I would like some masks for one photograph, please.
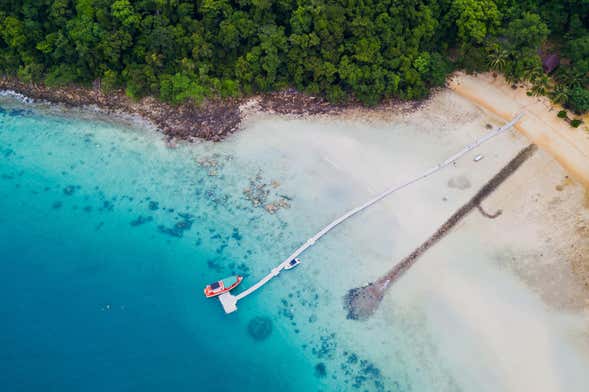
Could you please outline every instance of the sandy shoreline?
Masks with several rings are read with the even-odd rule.
[[[338,338],[366,346],[382,369],[404,366],[401,358],[420,365],[419,378],[433,390],[524,390],[584,390],[586,363],[581,356],[589,350],[571,345],[572,340],[586,341],[586,323],[581,318],[588,292],[579,278],[586,271],[589,243],[581,242],[589,229],[589,210],[583,207],[584,188],[567,177],[567,172],[550,154],[540,151],[482,204],[486,211],[504,210],[497,219],[489,219],[475,211],[419,262],[387,295],[377,315],[362,324],[345,319],[340,297],[348,290],[381,274],[427,236],[509,159],[530,141],[517,132],[509,132],[457,162],[455,166],[390,198],[332,234],[304,258],[309,265],[291,276],[296,288],[309,284],[319,288],[327,279],[334,283],[322,293],[321,302],[330,313],[318,314],[338,329]],[[280,178],[281,192],[293,196],[293,208],[280,211],[276,216],[295,228],[320,228],[331,213],[338,214],[365,198],[445,158],[488,130],[486,125],[499,126],[505,121],[491,112],[480,109],[461,96],[445,88],[416,110],[407,112],[392,110],[384,112],[356,109],[336,114],[292,120],[263,111],[252,110],[242,132],[237,132],[222,143],[181,144],[176,151],[195,148],[205,152],[236,153],[241,160],[266,169],[269,178]],[[452,388],[435,384],[448,372],[457,385]],[[406,344],[416,348],[403,358],[396,350]],[[263,297],[274,310],[277,301],[271,294]],[[254,272],[257,277],[267,271],[262,262]],[[476,163],[472,158],[480,153],[486,158]],[[307,238],[299,230],[293,238]],[[268,286],[268,294],[279,286]],[[341,266],[335,273],[329,266]],[[160,143],[165,153],[173,153]]]
[[[589,254],[589,242],[582,242],[584,228],[589,226],[589,211],[583,207],[584,188],[568,178],[566,170],[549,154],[541,149],[482,203],[486,212],[504,211],[494,220],[473,211],[389,290],[377,312],[367,321],[344,320],[341,301],[347,290],[377,279],[417,246],[530,141],[522,133],[511,131],[491,141],[440,174],[394,195],[333,232],[303,258],[309,265],[297,272],[306,283],[318,287],[328,279],[333,282],[329,290],[332,323],[336,324],[341,337],[352,342],[369,342],[382,347],[378,362],[383,369],[401,362],[394,346],[433,346],[432,350],[423,349],[409,362],[423,365],[422,377],[430,390],[581,391],[589,384],[580,374],[587,370],[586,301],[589,297],[577,266],[586,265],[584,255]],[[232,136],[226,143],[245,143],[258,160],[274,155],[271,165],[289,167],[279,177],[287,194],[295,195],[293,208],[282,213],[286,220],[312,232],[330,220],[324,214],[314,215],[319,211],[332,211],[335,216],[371,196],[442,160],[487,131],[487,124],[496,127],[506,122],[502,118],[471,103],[467,99],[447,89],[436,94],[420,108],[409,113],[348,110],[337,114],[293,120],[262,112],[249,118],[244,130]],[[458,386],[452,388],[436,384],[446,370]],[[479,163],[472,159],[477,153],[485,156]],[[331,270],[336,263],[340,272]]]
[[[514,90],[500,75],[495,78],[489,73],[480,74],[475,76],[457,72],[449,81],[449,87],[454,91],[477,105],[506,120],[511,119],[516,113],[525,112],[525,117],[515,126],[518,130],[541,148],[549,153],[579,182],[589,189],[589,115],[584,115],[584,123],[578,128],[573,128],[567,123],[556,116],[561,107],[551,103],[547,97],[536,97],[526,95],[527,89],[520,85]]]
[[[42,84],[24,83],[13,77],[0,76],[0,92],[17,95],[21,95],[27,99],[38,100],[70,107],[92,108],[117,117],[139,117],[161,131],[171,142],[175,139],[192,141],[203,140],[218,142],[224,140],[242,128],[246,118],[260,114],[280,115],[292,118],[327,115],[331,116],[354,113],[371,117],[389,112],[411,112],[428,100],[414,101],[403,101],[396,99],[388,99],[375,107],[367,108],[359,102],[353,99],[346,103],[336,104],[328,102],[325,98],[308,95],[291,88],[275,92],[232,98],[222,98],[206,99],[199,103],[189,101],[175,105],[160,100],[152,96],[148,96],[137,99],[129,98],[123,90],[103,91],[99,87],[79,86],[74,85],[52,87]]]
[[[589,209],[589,192],[575,189],[573,179],[589,190],[589,133],[585,129],[589,123],[589,116],[584,117],[585,123],[576,130],[555,115],[560,108],[554,107],[546,97],[528,97],[524,88],[512,89],[501,76],[494,78],[491,74],[469,75],[457,73],[449,80],[449,89],[434,90],[428,100],[417,102],[388,102],[373,108],[351,106],[335,108],[308,96],[304,102],[300,102],[301,97],[294,92],[275,93],[267,96],[252,97],[241,101],[237,107],[238,116],[231,115],[231,121],[237,121],[227,134],[225,129],[220,138],[212,137],[212,141],[219,141],[235,131],[238,123],[247,134],[247,124],[279,116],[288,119],[308,119],[315,122],[351,122],[378,127],[388,123],[404,123],[413,121],[415,116],[424,129],[442,128],[452,133],[460,123],[471,121],[475,113],[465,109],[461,99],[465,99],[494,116],[493,127],[512,119],[515,114],[523,111],[526,116],[515,126],[522,134],[554,158],[573,177],[568,177],[565,172],[552,164],[547,156],[535,160],[534,167],[551,167],[551,173],[536,170],[537,175],[528,186],[536,188],[536,198],[544,191],[556,190],[557,196],[553,196],[553,202],[542,205],[541,210],[554,212],[557,198],[563,205],[560,222],[576,220],[576,229],[561,239],[568,245],[560,247],[566,255],[575,274],[589,292],[589,255],[589,231],[589,218],[581,215]],[[60,100],[75,106],[83,107],[95,99],[108,107],[124,98],[117,97],[107,100],[104,95],[91,90],[72,90],[62,89],[55,92]],[[141,118],[150,118],[144,114],[155,111],[161,114],[170,109],[164,104],[154,106],[152,97],[124,106],[114,113],[133,112]],[[388,185],[379,179],[384,173],[379,169],[373,177],[374,168],[357,162],[363,169],[363,174],[355,173],[356,178],[365,177],[370,180],[365,184],[372,193]],[[335,162],[325,159],[328,163],[347,173],[354,173],[357,169],[344,162]],[[0,87],[14,87],[15,81],[3,79]],[[519,190],[521,200],[531,197],[531,193]],[[47,87],[37,91],[42,97],[49,93]],[[565,302],[578,307],[580,303],[569,298]],[[25,85],[18,85],[20,92],[27,93]],[[559,218],[549,223],[559,226]],[[564,302],[559,300],[547,299],[550,303]],[[536,285],[541,284],[537,279],[533,279]],[[40,98],[33,93],[33,98]]]
[[[547,153],[536,157],[532,167],[523,169],[527,176],[521,174],[503,189],[499,189],[494,197],[507,202],[510,194],[519,192],[519,198],[511,198],[510,204],[519,206],[513,212],[526,222],[536,225],[543,221],[542,227],[534,231],[542,231],[544,235],[535,239],[537,251],[520,261],[507,263],[518,275],[528,282],[552,305],[577,308],[589,306],[589,114],[583,117],[584,123],[576,129],[556,116],[561,107],[550,102],[549,98],[528,96],[526,87],[519,85],[515,90],[500,76],[494,77],[489,73],[473,76],[458,72],[449,82],[450,89],[482,108],[506,120],[523,111],[526,115],[516,126],[517,130]],[[570,284],[571,280],[578,280],[585,288],[581,291]],[[564,263],[537,261],[547,259],[569,261]],[[584,192],[575,188],[575,181],[584,188]],[[555,278],[547,281],[548,274]],[[550,253],[553,257],[544,257]],[[511,224],[518,224],[516,219]]]

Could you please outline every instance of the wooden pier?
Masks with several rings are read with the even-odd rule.
[[[260,280],[252,286],[237,295],[233,295],[229,292],[223,294],[218,297],[226,313],[231,313],[237,311],[237,302],[256,291],[275,277],[287,266],[289,262],[300,255],[313,245],[322,237],[341,223],[397,191],[428,177],[450,165],[463,156],[489,140],[501,134],[510,129],[523,117],[523,113],[519,113],[508,123],[499,128],[489,132],[464,148],[441,163],[427,170],[423,173],[400,184],[390,188],[369,200],[365,203],[347,212],[327,225],[304,243]]]

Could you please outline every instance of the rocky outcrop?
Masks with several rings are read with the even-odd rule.
[[[208,100],[198,105],[190,102],[179,105],[173,105],[163,102],[152,97],[146,97],[136,101],[125,95],[123,91],[105,92],[97,88],[91,88],[70,86],[64,87],[49,87],[42,84],[23,83],[13,78],[3,77],[0,81],[0,89],[7,90],[12,90],[31,98],[72,106],[85,106],[94,105],[105,112],[138,115],[150,121],[165,134],[173,138],[185,139],[198,138],[214,141],[220,141],[237,130],[241,121],[238,99]]]

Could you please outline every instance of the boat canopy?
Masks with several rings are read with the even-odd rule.
[[[219,288],[220,287],[220,283],[219,282],[215,282],[210,284],[211,289],[215,290]]]

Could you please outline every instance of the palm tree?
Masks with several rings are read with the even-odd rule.
[[[532,82],[541,77],[542,74],[539,69],[535,68],[531,68],[526,70],[525,70],[522,77],[524,80]]]
[[[568,95],[568,90],[565,86],[561,85],[557,85],[553,91],[551,91],[550,96],[553,101],[553,102],[565,105],[568,100],[569,96]]]
[[[506,64],[508,57],[508,52],[505,50],[498,47],[492,49],[489,55],[489,66],[491,70],[501,72],[505,69]]]
[[[569,88],[582,87],[584,84],[586,78],[584,74],[580,72],[576,72],[570,68],[564,69],[556,75],[558,81],[563,84]]]
[[[550,86],[550,80],[548,76],[546,75],[542,75],[535,78],[532,83],[533,83],[531,90],[531,93],[535,96],[546,95]]]

